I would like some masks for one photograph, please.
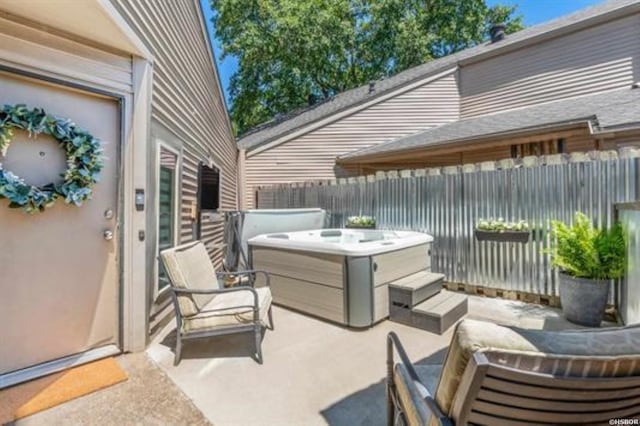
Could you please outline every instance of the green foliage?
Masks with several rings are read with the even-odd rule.
[[[515,7],[499,6],[488,7],[483,0],[211,0],[217,37],[221,42],[224,55],[234,55],[239,61],[238,71],[231,77],[230,94],[232,99],[231,114],[237,130],[241,133],[261,123],[303,107],[329,99],[338,93],[477,44],[488,38],[488,28],[493,23],[504,22],[508,33],[523,28],[521,16],[515,16]]]
[[[499,232],[510,231],[526,232],[531,229],[527,221],[521,220],[517,222],[505,222],[504,218],[500,218],[496,220],[492,219],[480,219],[476,225],[476,229],[486,231],[495,231]]]
[[[594,279],[615,279],[620,278],[624,275],[626,262],[626,243],[622,225],[618,222],[610,229],[596,229],[587,216],[581,213],[576,213],[573,225],[569,226],[559,221],[552,221],[552,235],[554,243],[550,252],[553,266],[574,277]]]
[[[26,130],[31,137],[43,133],[49,135],[57,140],[67,156],[67,169],[61,177],[63,182],[49,184],[39,187],[27,184],[23,179],[4,169],[0,162],[0,198],[9,199],[9,208],[21,208],[28,213],[41,212],[54,204],[57,198],[63,197],[65,202],[79,206],[92,196],[92,186],[98,182],[100,173],[103,166],[102,151],[100,141],[84,130],[77,127],[70,120],[58,118],[47,114],[42,108],[29,109],[26,105],[5,105],[0,111],[0,156],[6,156],[15,130]]]
[[[351,226],[366,227],[375,227],[376,223],[376,219],[370,216],[352,216],[347,219],[347,225]]]

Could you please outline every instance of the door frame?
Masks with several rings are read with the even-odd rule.
[[[175,244],[180,244],[181,212],[181,199],[180,194],[182,170],[182,160],[183,150],[175,148],[160,139],[156,139],[155,142],[157,148],[155,158],[156,162],[154,171],[155,177],[155,203],[154,207],[155,217],[155,228],[154,259],[155,257],[153,272],[153,302],[157,301],[159,297],[167,293],[169,287],[166,287],[161,290],[158,289],[159,269],[159,264],[157,258],[159,255],[159,243],[160,223],[159,219],[160,189],[160,183],[161,151],[164,149],[170,152],[176,156],[176,172],[174,178],[174,192],[176,196],[174,210],[174,225],[173,236]]]

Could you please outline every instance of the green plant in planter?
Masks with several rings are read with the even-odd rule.
[[[617,223],[609,229],[601,229],[595,228],[587,216],[581,213],[576,213],[573,226],[569,226],[559,221],[552,221],[552,238],[554,242],[550,253],[553,266],[559,269],[564,273],[577,278],[584,278],[601,280],[618,279],[624,275],[626,264],[626,241],[621,223]]]
[[[596,327],[600,325],[606,308],[611,280],[620,278],[625,274],[626,260],[626,241],[622,224],[616,223],[609,229],[597,229],[586,215],[576,212],[573,225],[569,226],[559,221],[552,221],[552,248],[548,252],[551,256],[552,265],[560,270],[559,277],[559,287],[560,299],[564,315],[569,321],[585,326]]]
[[[491,219],[480,219],[476,225],[476,229],[483,231],[503,232],[507,231],[518,232],[525,232],[530,230],[529,224],[524,220],[520,220],[517,222],[507,222],[502,218],[498,218],[497,220]]]
[[[358,227],[376,227],[376,222],[375,218],[368,216],[352,216],[347,218],[347,226]]]

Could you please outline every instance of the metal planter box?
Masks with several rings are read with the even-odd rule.
[[[347,224],[346,223],[345,228],[356,229],[376,229],[376,225],[363,225],[351,224]]]
[[[478,241],[512,242],[519,243],[527,243],[530,238],[530,231],[489,231],[475,229],[475,236]]]

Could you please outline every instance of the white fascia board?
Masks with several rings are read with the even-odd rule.
[[[215,58],[215,53],[213,49],[212,43],[209,37],[209,33],[206,25],[207,23],[204,12],[202,9],[202,4],[197,1],[196,8],[200,18],[200,24],[202,33],[205,38],[205,42],[207,49],[214,71],[217,84],[217,89],[225,111],[225,117],[231,137],[235,140],[235,136],[233,133],[233,127],[230,116],[228,111],[228,107],[220,79],[218,65]]]
[[[133,51],[129,52],[150,62],[153,62],[153,54],[148,49],[144,43],[133,30],[109,0],[95,0],[104,13],[119,30],[124,37],[130,42],[133,48]]]

